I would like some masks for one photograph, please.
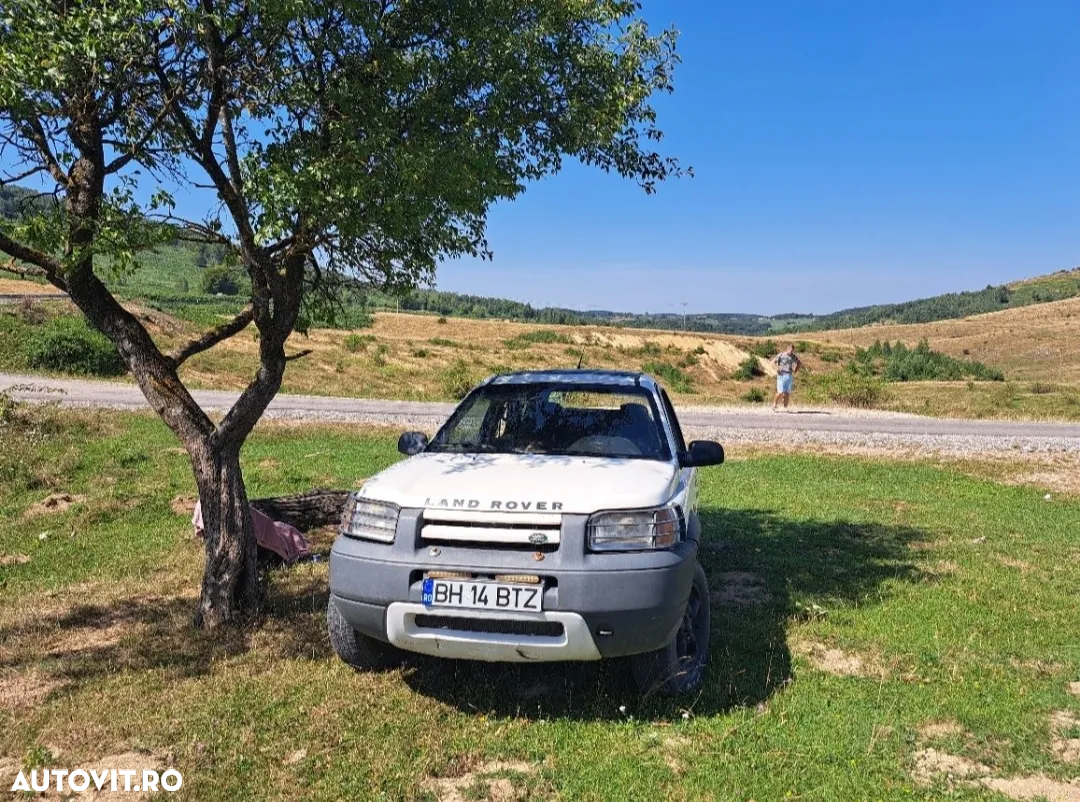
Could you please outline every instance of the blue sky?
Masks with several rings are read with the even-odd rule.
[[[542,305],[644,312],[719,312],[818,312],[972,289],[1080,264],[1080,55],[1074,40],[1080,25],[1080,4],[1072,0],[909,0],[887,3],[847,0],[644,0],[644,12],[655,29],[674,25],[682,32],[675,94],[657,99],[666,152],[694,168],[695,178],[671,181],[649,197],[631,182],[573,165],[491,211],[489,231],[494,261],[463,260],[441,265],[436,282],[440,289],[513,298]],[[179,191],[180,212],[200,216],[193,192]]]
[[[668,183],[648,198],[632,183],[577,167],[531,187],[522,199],[495,207],[489,221],[493,262],[458,261],[441,267],[437,283],[441,289],[511,297],[543,305],[659,312],[690,311],[825,312],[848,306],[904,300],[1073,267],[1080,262],[1080,61],[1074,38],[1080,26],[1080,3],[1037,0],[1022,2],[717,2],[644,0],[645,14],[654,26],[673,24],[682,32],[675,94],[658,102],[667,151],[695,168],[696,178]]]

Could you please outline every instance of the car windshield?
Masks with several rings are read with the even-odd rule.
[[[436,452],[568,455],[670,460],[670,453],[652,394],[642,387],[593,385],[541,384],[491,384],[477,389],[467,397],[431,442],[427,450]]]

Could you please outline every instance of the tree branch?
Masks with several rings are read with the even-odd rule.
[[[307,356],[313,353],[313,349],[305,349],[295,354],[285,356],[285,361],[287,362],[297,360]]]
[[[227,104],[221,106],[220,112],[223,138],[228,169],[231,182],[239,198],[243,199],[244,195],[242,175],[238,155],[236,141],[233,129],[231,113]]]
[[[51,282],[55,283],[59,280],[58,275],[62,270],[63,266],[59,260],[44,252],[15,241],[2,231],[0,231],[0,250],[15,258],[32,264],[42,269]]]
[[[249,303],[238,315],[231,320],[205,333],[200,337],[191,341],[172,352],[168,357],[174,369],[179,367],[182,363],[192,356],[210,349],[215,345],[243,330],[253,319],[253,306]]]
[[[68,176],[64,171],[55,157],[50,146],[44,129],[38,119],[29,119],[25,121],[27,138],[33,142],[42,158],[49,172],[58,183],[66,187],[68,183]]]
[[[171,111],[175,98],[170,94],[145,133],[138,141],[132,145],[129,152],[117,157],[105,166],[105,174],[111,174],[117,172],[135,159],[138,155],[149,143]]]
[[[0,186],[4,186],[10,183],[16,183],[38,173],[46,171],[47,167],[43,165],[35,165],[24,172],[14,175],[9,175],[0,179]]]
[[[21,268],[13,257],[7,264],[0,264],[0,271],[12,274],[21,278],[38,278],[47,276],[45,271],[40,268]]]

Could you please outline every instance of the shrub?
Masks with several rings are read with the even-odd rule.
[[[693,353],[699,356],[704,355],[708,352],[703,344],[699,344],[694,350]]]
[[[967,378],[980,380],[1003,381],[1005,377],[1001,371],[971,359],[957,359],[931,349],[924,338],[913,350],[900,341],[893,344],[877,341],[869,349],[857,349],[855,361],[865,373],[883,376],[886,381],[897,382],[934,380],[945,381],[957,381]]]
[[[465,397],[473,387],[476,382],[470,367],[463,359],[458,359],[442,371],[441,378],[442,389],[446,395],[459,400]]]
[[[771,339],[767,339],[763,341],[757,341],[753,343],[749,350],[751,355],[768,359],[776,355],[779,351],[779,347],[776,342]]]
[[[669,363],[653,361],[642,365],[642,371],[663,380],[672,391],[682,393],[693,393],[692,378],[677,367]]]
[[[734,373],[734,377],[739,380],[748,381],[760,376],[764,375],[764,371],[756,357],[749,356],[741,362]]]
[[[458,343],[449,339],[438,337],[427,340],[432,345],[448,347],[457,347]]]
[[[820,357],[823,362],[830,363],[837,363],[841,361],[841,353],[834,351],[821,351]]]
[[[380,343],[376,348],[374,353],[372,356],[372,363],[378,367],[384,367],[387,363],[387,356],[390,350],[388,345],[385,343]]]
[[[687,368],[698,364],[698,360],[697,355],[693,352],[687,352],[680,360],[677,364],[679,368]]]
[[[11,424],[15,422],[18,407],[13,398],[7,393],[0,391],[0,426]]]
[[[763,403],[767,398],[765,391],[757,387],[753,387],[741,396],[743,400],[752,403]]]
[[[1033,394],[1040,395],[1054,393],[1056,389],[1054,385],[1045,382],[1035,381],[1028,385],[1028,391]]]
[[[447,324],[448,320],[445,316],[441,316],[437,319],[436,323],[441,325],[443,324]]]
[[[811,377],[806,381],[805,389],[808,399],[818,403],[829,403],[858,408],[872,408],[881,404],[888,397],[884,381],[879,377],[864,375],[854,370],[847,369]]]
[[[24,356],[29,367],[83,375],[108,376],[120,375],[126,372],[126,366],[113,344],[103,334],[91,328],[84,318],[76,316],[61,316],[50,320],[32,331],[24,342]]]
[[[375,335],[351,333],[347,336],[343,343],[345,349],[353,354],[362,351],[366,351],[368,345],[376,341]]]
[[[573,344],[573,339],[567,335],[551,329],[539,329],[530,332],[526,332],[504,341],[505,346],[512,349],[528,348],[531,344]]]
[[[214,295],[218,294],[233,296],[239,293],[240,286],[234,271],[226,265],[216,265],[204,269],[200,277],[200,285],[203,293]]]
[[[39,306],[35,302],[32,298],[24,297],[16,307],[16,316],[24,323],[34,326],[43,324],[49,317],[47,313]]]
[[[422,348],[417,348],[412,351],[412,356],[416,358],[425,358],[429,356],[431,352],[426,349]]]

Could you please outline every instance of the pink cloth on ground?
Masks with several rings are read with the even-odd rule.
[[[292,563],[301,558],[310,556],[310,547],[300,531],[288,524],[274,521],[266,515],[249,506],[256,540],[259,545],[279,555],[286,563]],[[197,536],[204,537],[204,526],[200,502],[196,502],[192,522]]]

